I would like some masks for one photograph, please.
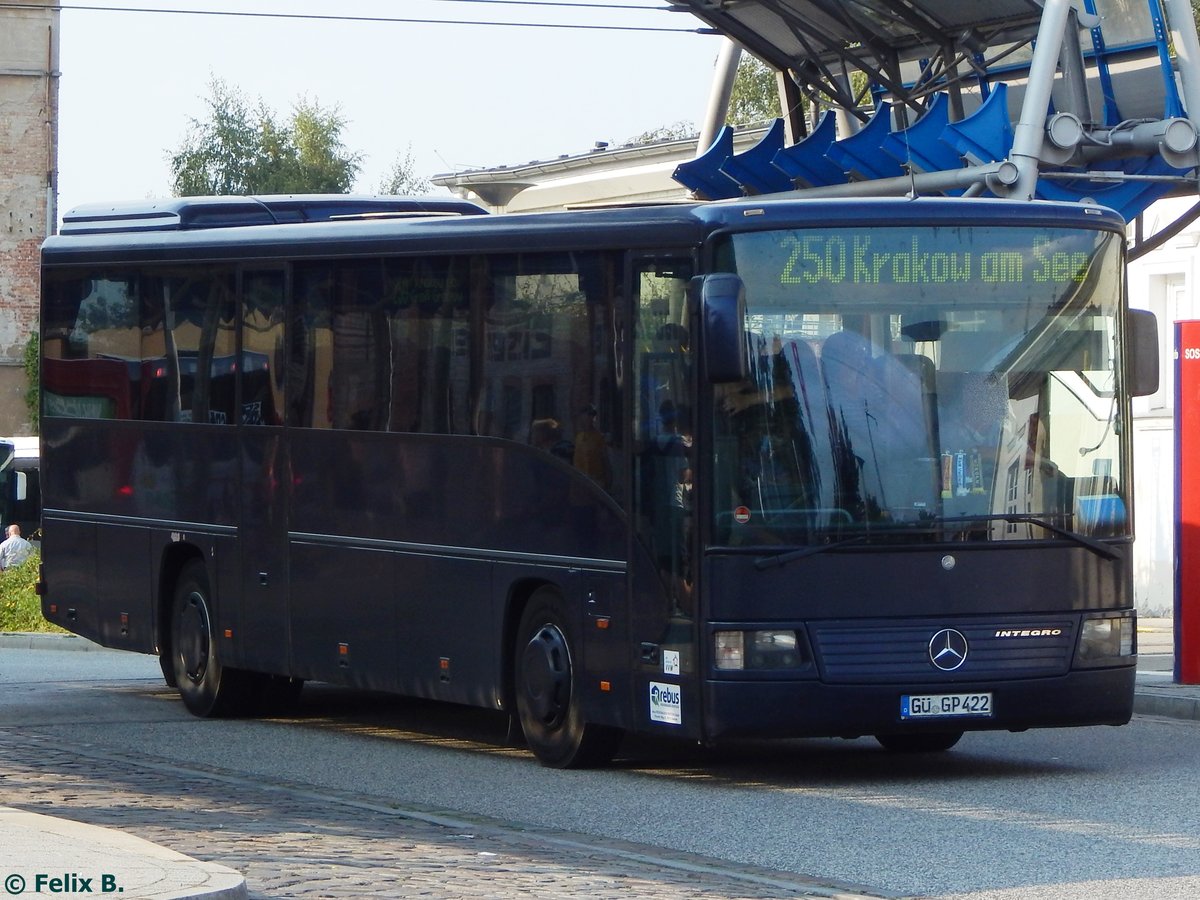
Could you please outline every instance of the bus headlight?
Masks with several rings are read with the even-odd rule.
[[[738,631],[719,631],[714,634],[715,648],[714,660],[716,668],[720,670],[744,670],[744,632]]]
[[[724,671],[796,669],[806,665],[809,660],[803,643],[795,630],[756,630],[752,631],[719,631],[714,634],[714,657],[716,669]]]
[[[1076,666],[1083,667],[1114,665],[1123,659],[1127,659],[1136,654],[1135,620],[1132,615],[1112,617],[1090,618],[1083,620],[1076,660]]]

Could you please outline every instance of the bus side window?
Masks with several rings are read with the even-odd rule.
[[[689,615],[691,605],[693,514],[691,501],[694,469],[693,430],[691,399],[694,394],[694,371],[687,320],[686,288],[692,267],[682,259],[647,261],[638,275],[637,317],[634,336],[635,421],[634,426],[637,460],[634,490],[635,520],[639,538],[653,559],[668,596],[671,615]]]
[[[371,364],[339,358],[338,363],[358,368],[359,385],[375,398],[375,406],[385,415],[370,426],[382,430],[435,434],[467,434],[472,430],[469,403],[474,363],[470,350],[472,272],[478,261],[470,256],[447,257],[408,257],[385,261],[381,308],[376,312],[362,314],[361,325],[376,335],[361,348]]]
[[[99,272],[96,277],[84,278],[72,273],[52,272],[45,275],[42,333],[43,341],[42,396],[45,415],[91,418],[130,419],[140,418],[140,280],[131,270]]]
[[[235,329],[233,273],[225,269],[191,270],[186,268],[147,272],[143,279],[140,352],[143,402],[142,419],[154,421],[177,421],[212,424],[233,424],[234,414]]]
[[[285,379],[285,399],[288,425],[295,427],[328,427],[326,392],[317,390],[317,380],[320,369],[328,379],[328,363],[318,364],[320,334],[327,333],[329,313],[328,282],[333,278],[332,265],[324,263],[299,265],[295,267],[293,292],[294,300],[287,326],[287,369]]]
[[[474,414],[477,433],[528,444],[572,466],[613,497],[620,498],[619,448],[622,435],[613,301],[617,294],[618,258],[606,252],[493,257],[489,259],[487,302],[482,322],[482,368]],[[583,509],[596,502],[596,494],[587,482],[573,480],[568,503]]]
[[[248,425],[280,425],[283,406],[282,368],[279,364],[283,348],[284,297],[284,275],[281,270],[244,273],[242,285],[242,364],[239,368],[240,388],[240,423]]]

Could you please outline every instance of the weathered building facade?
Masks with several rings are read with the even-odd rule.
[[[28,386],[24,365],[25,348],[37,325],[39,286],[39,247],[56,225],[56,177],[59,59],[59,0],[15,0],[0,7],[0,434],[28,434],[32,425],[24,397]]]

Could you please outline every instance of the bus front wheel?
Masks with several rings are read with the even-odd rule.
[[[237,673],[223,666],[218,656],[211,610],[211,597],[207,572],[202,561],[192,560],[183,567],[174,592],[171,616],[171,657],[174,679],[186,708],[195,715],[205,717],[225,715],[233,712],[238,692]]]
[[[894,734],[881,734],[874,736],[884,749],[892,752],[907,753],[929,753],[942,752],[950,749],[962,738],[963,732],[956,732]]]
[[[583,718],[571,641],[561,597],[554,589],[544,588],[534,593],[522,615],[514,654],[516,709],[527,743],[542,764],[557,768],[586,767],[611,761],[621,737],[621,730],[586,723]]]

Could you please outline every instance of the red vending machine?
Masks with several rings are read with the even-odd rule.
[[[1177,683],[1200,684],[1200,321],[1175,322],[1175,459],[1176,465],[1175,514],[1174,678]]]

